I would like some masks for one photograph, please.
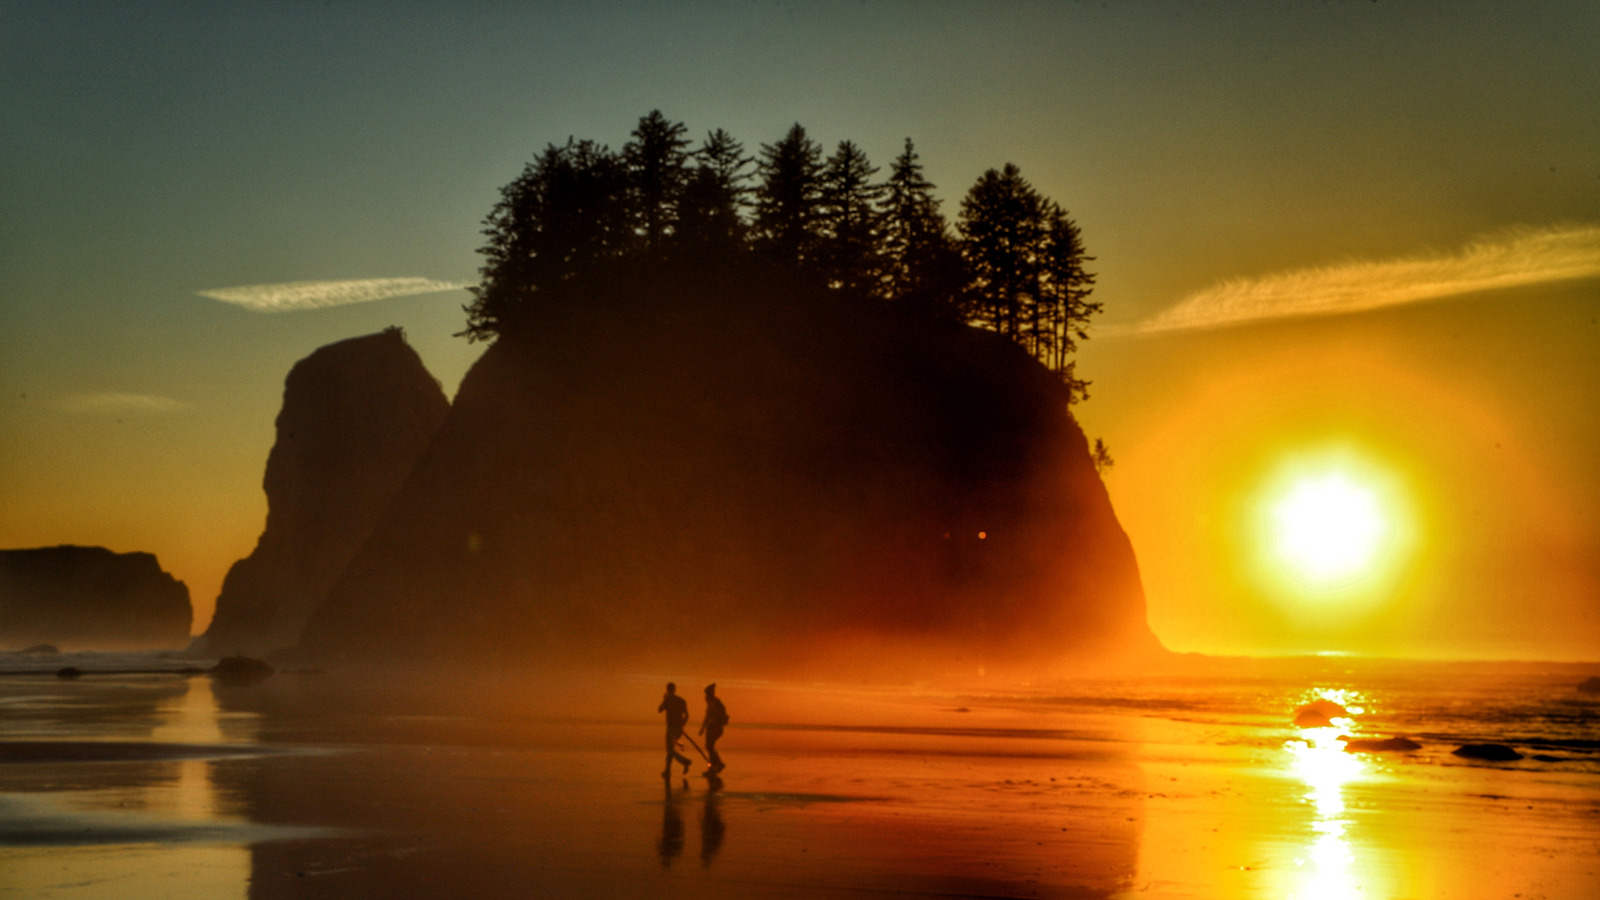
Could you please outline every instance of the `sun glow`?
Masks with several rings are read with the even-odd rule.
[[[1374,491],[1341,472],[1300,478],[1272,508],[1275,543],[1274,552],[1309,581],[1324,584],[1358,575],[1369,567],[1387,534],[1388,526]]]
[[[1259,493],[1256,506],[1255,543],[1265,571],[1278,592],[1306,599],[1346,600],[1375,596],[1393,579],[1412,543],[1411,518],[1402,485],[1394,474],[1350,451],[1294,458],[1281,465]]]

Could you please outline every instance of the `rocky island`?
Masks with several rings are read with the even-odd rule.
[[[872,186],[867,158],[848,140],[827,160],[799,124],[760,153],[761,185],[745,186],[741,145],[719,129],[691,153],[683,126],[651,112],[618,154],[588,140],[550,146],[524,169],[486,219],[485,263],[463,335],[491,343],[448,406],[395,332],[320,349],[292,373],[266,480],[271,512],[259,548],[230,574],[204,645],[215,653],[290,646],[306,660],[489,665],[714,666],[722,672],[830,671],[891,677],[1098,666],[1162,652],[1147,625],[1137,563],[1098,474],[1110,454],[1091,446],[1070,411],[1089,386],[1075,375],[1071,355],[1098,306],[1077,225],[1010,166],[985,172],[962,202],[961,239],[952,238],[909,140],[886,182]]]
[[[497,342],[469,373],[449,414],[399,491],[306,623],[299,651],[312,658],[534,660],[556,657],[718,662],[735,667],[832,660],[861,668],[971,669],[1149,654],[1158,647],[1146,624],[1136,562],[1068,406],[1067,389],[1026,354],[997,336],[950,322],[914,321],[802,293],[755,303],[749,286],[700,280],[693,288],[658,278],[614,286],[630,327],[621,328],[613,306],[595,307],[528,337]]]

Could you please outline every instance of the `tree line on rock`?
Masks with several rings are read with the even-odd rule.
[[[813,283],[856,301],[887,303],[913,315],[949,319],[992,330],[1016,342],[1063,379],[1074,402],[1087,396],[1088,382],[1075,378],[1072,355],[1101,304],[1089,301],[1094,282],[1079,229],[1060,205],[1035,190],[1013,164],[984,172],[963,197],[953,229],[944,216],[910,138],[883,180],[860,146],[846,139],[829,156],[798,122],[780,139],[749,156],[741,143],[719,127],[693,147],[685,126],[653,111],[641,119],[620,152],[587,139],[549,145],[508,185],[485,221],[482,279],[473,289],[464,336],[479,341],[532,328],[562,305],[582,302],[586,278],[625,261],[679,261],[715,265],[754,263]]]

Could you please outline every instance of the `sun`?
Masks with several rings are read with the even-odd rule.
[[[1300,477],[1271,508],[1273,552],[1282,562],[1312,584],[1330,584],[1356,577],[1370,569],[1389,531],[1376,491],[1342,472]]]
[[[1286,458],[1263,484],[1255,505],[1254,543],[1273,594],[1287,599],[1339,600],[1376,599],[1400,570],[1414,538],[1409,505],[1400,478],[1369,458],[1346,450]]]

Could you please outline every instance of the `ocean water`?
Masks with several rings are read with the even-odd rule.
[[[1584,693],[1576,687],[1588,676],[1600,673],[1600,664],[1450,663],[1346,659],[1333,663],[1316,660],[1239,661],[1221,671],[1084,681],[1079,690],[1057,692],[1046,688],[1009,694],[1014,701],[1045,707],[1135,715],[1215,730],[1220,740],[1273,747],[1302,733],[1290,724],[1297,708],[1320,698],[1334,701],[1352,712],[1335,731],[1359,738],[1407,737],[1423,745],[1406,756],[1430,764],[1464,764],[1452,751],[1463,744],[1507,744],[1530,758],[1511,767],[1600,773],[1600,693]]]
[[[71,667],[87,672],[146,671],[162,670],[176,672],[183,669],[214,665],[216,660],[198,660],[182,658],[175,652],[103,651],[79,651],[60,653],[31,653],[14,651],[0,653],[0,674],[52,674],[64,668]]]
[[[1600,694],[1579,691],[1578,684],[1600,673],[1600,663],[1434,662],[1338,657],[1320,658],[1196,660],[1191,666],[1149,675],[1074,678],[1033,684],[996,686],[892,685],[868,692],[915,702],[1000,705],[1047,715],[1054,711],[1140,718],[1227,732],[1225,740],[1271,746],[1279,743],[1298,707],[1319,698],[1332,700],[1352,711],[1338,731],[1356,737],[1408,737],[1425,745],[1415,756],[1438,763],[1436,749],[1474,743],[1500,743],[1575,770],[1600,771]],[[0,653],[0,679],[13,675],[12,685],[25,685],[69,667],[84,672],[89,684],[104,683],[108,672],[175,673],[212,666],[216,660],[185,659],[174,653],[87,651],[56,654]],[[820,682],[797,686],[827,692],[835,686]],[[653,683],[655,679],[635,676],[631,681]]]

